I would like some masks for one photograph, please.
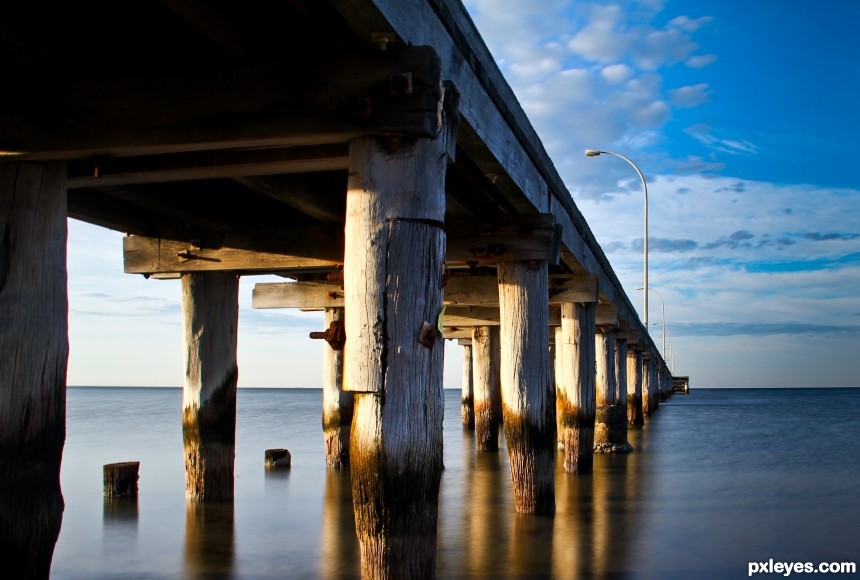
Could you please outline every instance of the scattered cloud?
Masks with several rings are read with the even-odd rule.
[[[741,335],[760,336],[788,335],[799,336],[830,335],[860,335],[860,325],[832,325],[795,322],[770,323],[758,322],[746,322],[742,323],[730,322],[703,323],[699,322],[676,323],[669,328],[675,336],[737,336]]]
[[[669,91],[670,100],[673,105],[677,107],[688,108],[696,107],[709,101],[711,89],[707,83],[699,83],[697,84],[683,87]]]

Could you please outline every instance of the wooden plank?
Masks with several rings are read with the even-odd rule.
[[[479,264],[494,264],[513,261],[544,260],[554,264],[558,263],[561,231],[556,227],[554,217],[550,214],[533,214],[529,215],[505,216],[489,219],[450,220],[446,225],[446,229],[449,234],[448,255],[456,256],[466,262],[473,262]]]
[[[127,155],[209,150],[242,147],[288,146],[345,142],[360,135],[394,132],[417,136],[435,137],[438,128],[441,79],[439,59],[429,47],[402,47],[396,50],[330,56],[311,50],[300,59],[281,59],[275,62],[239,58],[228,64],[118,78],[76,78],[54,88],[49,100],[36,92],[40,88],[23,83],[15,93],[0,92],[0,149],[24,159],[75,159],[97,154]]]
[[[575,303],[589,303],[598,301],[598,277],[594,274],[583,274],[572,276],[550,276],[550,291],[549,300],[550,304]]]
[[[253,289],[252,298],[252,307],[259,309],[284,308],[296,308],[308,310],[318,310],[344,307],[344,289],[341,285],[312,282],[289,282],[287,283],[257,283]]]
[[[617,305],[612,303],[601,303],[597,305],[596,314],[596,325],[601,326],[614,326],[618,325],[619,318]]]
[[[142,156],[126,157],[99,157],[70,164],[68,185],[69,189],[149,183],[156,183],[205,179],[247,177],[320,171],[346,170],[348,162],[348,147],[344,144],[331,144],[317,146],[268,148],[262,149],[236,149]]]
[[[343,240],[332,239],[339,232],[331,228],[301,228],[275,232],[258,232],[253,235],[266,247],[258,249],[244,249],[241,244],[249,237],[225,235],[217,247],[201,247],[200,243],[152,238],[140,236],[126,236],[123,241],[125,272],[141,274],[212,271],[225,270],[241,272],[277,271],[287,269],[337,268],[342,262]]]
[[[293,176],[289,178],[270,176],[235,177],[236,182],[269,196],[314,218],[323,223],[334,224],[343,224],[345,217],[345,200],[346,184],[344,179],[343,190],[344,194],[334,199],[320,195],[319,188],[314,186],[309,180],[301,176]]]
[[[491,306],[498,307],[499,300],[498,295],[498,282],[496,276],[451,276],[447,280],[443,290],[443,300],[446,305],[457,306]]]

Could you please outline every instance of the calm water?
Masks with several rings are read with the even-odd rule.
[[[473,439],[459,428],[459,391],[446,391],[444,471],[440,500],[437,572],[440,578],[536,577],[651,578],[745,578],[749,561],[860,561],[860,389],[694,390],[688,396],[676,395],[642,428],[629,433],[636,452],[628,456],[596,456],[594,475],[573,476],[556,471],[557,514],[551,518],[515,514],[506,453],[475,455]],[[321,390],[239,390],[235,504],[201,507],[185,503],[179,389],[75,388],[68,392],[68,427],[62,474],[66,510],[53,562],[52,579],[153,578],[351,578],[358,574],[358,550],[353,527],[348,474],[326,471],[320,423]],[[129,460],[141,460],[139,501],[106,503],[102,495],[102,464]],[[288,473],[267,473],[262,466],[265,448],[289,447],[294,465]]]

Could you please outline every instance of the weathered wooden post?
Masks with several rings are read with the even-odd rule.
[[[470,430],[475,428],[474,393],[473,387],[472,354],[472,346],[471,339],[465,339],[459,341],[463,348],[463,364],[461,393],[461,421],[463,429]]]
[[[555,512],[554,467],[556,448],[555,388],[550,379],[548,337],[548,263],[545,259],[525,262],[503,262],[498,265],[501,351],[501,383],[504,427],[508,449],[517,511],[524,513],[551,514]]]
[[[500,378],[500,331],[498,326],[483,326],[472,328],[472,350],[473,362],[472,367],[475,422],[477,451],[499,451],[498,440],[499,429],[502,422],[502,402]]]
[[[594,445],[594,451],[605,452],[611,450],[610,433],[612,426],[612,407],[615,403],[615,345],[614,334],[605,327],[599,327],[595,337],[596,347],[596,415]]]
[[[323,347],[323,403],[322,422],[327,466],[334,468],[344,468],[349,466],[349,443],[353,412],[353,394],[342,390],[343,378],[343,341],[337,338],[342,333],[334,332],[335,337]],[[325,308],[325,328],[330,329],[339,329],[344,323],[344,308]]]
[[[642,353],[640,349],[629,349],[627,357],[627,419],[628,425],[642,425],[644,422],[642,408]]]
[[[182,274],[182,306],[185,347],[184,355],[185,373],[183,392],[183,435],[185,452],[186,496],[189,500],[208,501],[232,501],[234,485],[235,424],[236,420],[238,299],[239,277],[233,272],[200,272]]]
[[[627,440],[626,395],[626,362],[619,365],[618,342],[626,360],[626,340],[617,340],[612,330],[603,326],[596,336],[597,368],[596,366],[597,402],[594,448],[595,452],[616,453],[626,453],[634,450]],[[625,396],[621,398],[621,388],[617,374],[623,368],[625,376],[621,377]]]
[[[138,488],[139,470],[140,462],[135,461],[107,464],[103,466],[103,490],[105,497],[132,497],[136,498],[138,494]]]
[[[356,392],[350,454],[356,532],[360,543],[362,577],[369,578],[407,578],[435,576],[438,495],[442,469],[442,424],[444,401],[442,384],[443,342],[437,324],[442,307],[442,287],[446,242],[444,226],[446,165],[453,148],[453,135],[446,130],[446,118],[442,115],[435,138],[407,138],[399,142],[368,137],[355,139],[350,146],[345,243],[344,278],[346,317],[346,338],[344,388]],[[441,104],[441,85],[437,95]]]
[[[563,303],[561,309],[561,344],[557,345],[557,354],[562,358],[561,370],[562,378],[557,378],[557,410],[560,442],[564,448],[564,469],[572,473],[587,473],[592,470],[593,462],[594,433],[596,406],[595,389],[595,302],[587,303]]]
[[[68,353],[68,310],[66,256],[67,228],[66,166],[61,163],[0,163],[0,523],[0,566],[8,578],[48,578],[54,547],[59,534],[64,506],[60,485],[60,467],[65,435],[65,396]]]
[[[643,417],[650,417],[653,412],[653,408],[652,381],[650,372],[651,368],[650,355],[643,353],[642,362],[642,407]]]

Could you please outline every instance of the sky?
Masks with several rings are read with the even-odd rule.
[[[860,25],[860,1],[840,0],[817,3],[793,0],[654,0],[611,2],[545,0],[538,5],[531,0],[468,0],[464,3],[633,303],[641,311],[644,194],[638,175],[625,161],[611,156],[584,157],[585,148],[613,151],[631,158],[646,176],[649,196],[649,318],[654,343],[668,342],[665,356],[676,374],[690,376],[691,387],[799,387],[860,386],[860,176],[860,112],[860,44],[855,31]],[[69,220],[70,385],[179,386],[183,380],[179,281],[155,281],[122,273],[122,235]],[[321,314],[250,308],[252,285],[272,277],[245,277],[240,284],[239,387],[320,387],[323,342],[309,340],[306,333],[323,328]],[[462,348],[447,342],[445,387],[460,388]]]

